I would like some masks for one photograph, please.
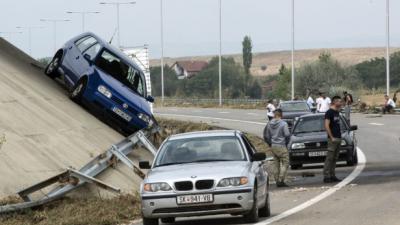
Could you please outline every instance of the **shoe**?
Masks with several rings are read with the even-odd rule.
[[[330,178],[332,179],[331,180],[334,182],[339,182],[343,181],[335,176],[334,176]]]
[[[277,182],[276,184],[278,188],[283,187],[290,187],[284,182]]]
[[[334,181],[329,177],[325,177],[323,180],[324,183],[333,183]]]

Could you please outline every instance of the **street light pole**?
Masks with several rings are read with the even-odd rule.
[[[20,29],[24,29],[28,30],[28,47],[29,55],[32,56],[32,29],[41,29],[44,27],[38,26],[28,26],[26,27],[18,26],[15,28]]]
[[[219,0],[219,105],[222,106],[222,0]]]
[[[67,22],[71,20],[65,19],[40,19],[40,21],[45,22],[52,22],[53,24],[53,35],[54,41],[53,39],[54,43],[54,52],[56,52],[57,48],[57,23],[62,22]]]
[[[390,17],[389,0],[386,0],[386,73],[387,85],[386,83],[387,89],[386,94],[389,95],[390,93]]]
[[[161,90],[162,100],[162,104],[164,104],[164,42],[163,25],[163,0],[160,0],[160,19],[161,27],[160,25],[161,33]]]
[[[7,41],[11,42],[12,36],[14,34],[22,34],[22,32],[0,32],[0,35],[3,34],[3,37],[4,39],[8,39],[4,36],[4,34],[10,35],[8,36],[9,38],[9,40]]]
[[[291,6],[292,4],[291,11],[292,16],[291,27],[291,33],[292,31],[291,38],[291,46],[292,44],[291,51],[291,66],[292,64],[291,73],[291,98],[292,100],[295,98],[294,89],[295,70],[294,59],[295,37],[295,33],[294,28],[295,24],[294,9],[294,0],[292,0]]]
[[[95,11],[68,11],[65,13],[72,14],[80,14],[82,19],[82,32],[86,31],[85,30],[85,18],[86,14],[98,14],[101,12]]]
[[[131,2],[100,2],[100,4],[107,5],[112,5],[116,6],[117,18],[117,36],[118,34],[117,43],[118,47],[120,47],[121,46],[120,37],[120,5],[132,4],[136,4],[137,3],[133,1]]]

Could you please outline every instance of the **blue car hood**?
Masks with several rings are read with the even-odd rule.
[[[121,98],[124,98],[120,100],[129,100],[131,107],[133,102],[134,103],[134,107],[138,109],[138,111],[144,112],[148,115],[152,116],[152,115],[149,102],[143,97],[139,95],[128,87],[115,79],[111,76],[105,73],[99,69],[96,69],[96,70],[100,76],[101,79],[111,88],[113,93],[117,91]]]

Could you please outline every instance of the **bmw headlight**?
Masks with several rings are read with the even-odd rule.
[[[305,144],[303,143],[293,143],[291,147],[291,149],[304,149],[305,148]]]
[[[141,113],[139,113],[138,116],[138,118],[142,120],[148,124],[150,123],[151,119],[148,115]]]
[[[158,183],[148,183],[144,185],[144,191],[149,192],[153,192],[166,191],[170,191],[172,190],[171,186],[168,183],[162,182]]]
[[[346,146],[347,144],[348,143],[344,140],[341,141],[341,146]]]
[[[233,177],[231,178],[225,178],[220,181],[217,186],[220,187],[224,187],[239,186],[244,185],[248,183],[248,178],[246,177]]]
[[[112,93],[104,86],[103,85],[99,85],[97,91],[98,89],[98,93],[99,92],[108,98],[111,98],[112,97]]]

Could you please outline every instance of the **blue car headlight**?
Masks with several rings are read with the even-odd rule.
[[[108,98],[111,98],[112,97],[112,93],[104,86],[103,85],[99,85],[97,90],[99,90],[97,91]]]
[[[145,122],[145,123],[149,124],[149,126],[151,125],[152,121],[151,117],[145,114],[141,113],[139,113],[138,116],[138,118]]]

